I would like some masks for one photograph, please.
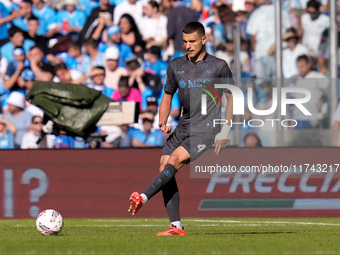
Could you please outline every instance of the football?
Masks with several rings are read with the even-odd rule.
[[[52,209],[48,209],[43,211],[38,215],[36,222],[36,226],[38,231],[43,235],[55,235],[59,234],[62,230],[63,226],[63,219],[60,213]]]

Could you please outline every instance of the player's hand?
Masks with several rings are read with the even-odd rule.
[[[221,140],[215,140],[215,149],[214,151],[216,155],[219,155],[220,151],[226,147],[228,142],[228,140],[227,139],[223,139]]]
[[[166,125],[167,124],[162,123],[158,123],[160,124],[158,125],[160,129],[163,133],[170,133],[171,131],[171,127]]]

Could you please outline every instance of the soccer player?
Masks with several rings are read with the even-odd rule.
[[[171,225],[169,229],[156,235],[159,236],[185,235],[184,229],[181,224],[179,210],[179,194],[175,176],[178,170],[185,164],[198,158],[206,150],[215,144],[215,148],[214,152],[218,155],[223,148],[226,147],[231,126],[227,124],[213,126],[213,119],[221,119],[220,107],[216,107],[212,99],[206,101],[206,115],[202,114],[201,100],[197,100],[209,89],[220,96],[215,95],[216,99],[225,94],[227,99],[227,104],[225,118],[230,124],[233,117],[232,101],[233,99],[231,92],[227,89],[214,89],[214,84],[233,84],[232,75],[228,64],[224,61],[206,53],[204,46],[207,40],[204,28],[202,24],[198,22],[190,22],[183,28],[183,38],[184,44],[187,54],[171,61],[168,68],[164,94],[161,102],[159,114],[159,126],[161,131],[165,133],[171,133],[171,127],[167,126],[167,121],[171,107],[171,101],[174,94],[177,90],[183,110],[182,116],[179,121],[178,125],[170,135],[163,149],[160,164],[160,173],[152,180],[150,184],[143,193],[133,192],[130,198],[130,205],[129,210],[133,215],[150,199],[157,193],[162,190],[164,202]]]

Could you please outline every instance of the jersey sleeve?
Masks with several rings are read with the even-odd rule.
[[[173,94],[177,91],[178,87],[178,83],[175,76],[175,71],[174,73],[173,67],[170,62],[170,64],[167,71],[166,82],[165,86],[164,91],[169,94]]]

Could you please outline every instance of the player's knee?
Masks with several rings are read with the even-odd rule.
[[[159,172],[162,172],[164,169],[165,164],[161,164],[159,168]]]
[[[169,158],[168,163],[171,164],[177,168],[178,168],[179,164],[180,166],[181,164],[182,163],[180,158],[178,157],[180,156],[174,155],[173,155]]]

